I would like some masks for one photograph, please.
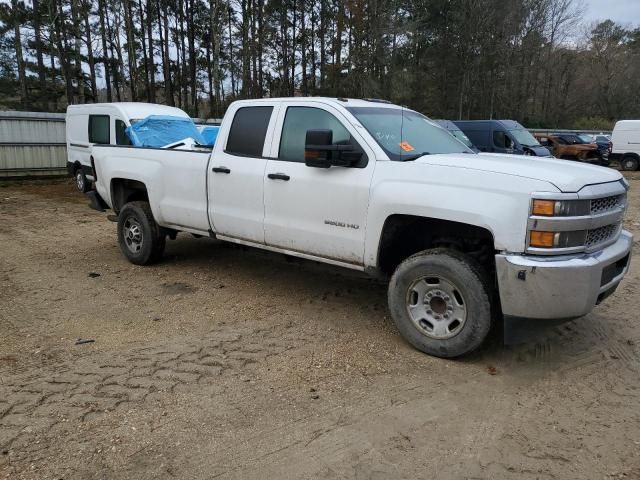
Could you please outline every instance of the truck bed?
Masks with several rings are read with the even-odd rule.
[[[153,214],[159,224],[196,233],[207,233],[209,229],[206,195],[206,176],[208,160],[211,154],[211,150],[186,150],[105,145],[94,147],[93,154],[96,173],[100,181],[96,182],[98,192],[108,205],[113,208],[110,186],[114,180],[125,179],[142,182],[146,186]]]

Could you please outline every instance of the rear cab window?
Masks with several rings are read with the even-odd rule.
[[[89,143],[100,144],[110,144],[110,119],[109,115],[89,115],[88,128]]]
[[[273,110],[273,106],[255,106],[250,107],[242,107],[237,110],[233,119],[226,144],[225,153],[238,156],[253,157],[262,157],[267,132]]]

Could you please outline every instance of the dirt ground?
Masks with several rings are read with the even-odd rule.
[[[497,340],[476,354],[458,361],[436,359],[413,350],[398,335],[387,312],[385,286],[340,269],[186,235],[169,242],[163,263],[152,267],[134,267],[118,252],[114,224],[86,206],[86,200],[66,181],[0,184],[0,479],[205,479],[290,479],[307,478],[400,479],[404,478],[483,479],[640,479],[640,333],[638,287],[640,256],[635,256],[629,276],[614,295],[587,317],[531,335],[524,343],[507,345]],[[626,225],[640,239],[640,175],[634,176]]]

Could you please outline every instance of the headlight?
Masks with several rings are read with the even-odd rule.
[[[620,231],[626,204],[626,195],[620,182],[616,185],[585,187],[582,199],[576,194],[541,194],[541,198],[531,198],[530,214],[527,224],[527,236],[526,241],[528,253],[544,255],[567,254],[593,250],[607,245],[615,241]]]
[[[584,216],[590,214],[590,200],[552,200],[534,199],[532,203],[532,215],[537,216]]]

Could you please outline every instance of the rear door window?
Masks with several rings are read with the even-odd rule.
[[[124,121],[116,118],[115,123],[116,145],[131,145],[131,141],[126,133],[126,129],[127,127]]]
[[[242,107],[237,110],[232,123],[227,142],[225,152],[234,155],[252,157],[262,157],[263,150],[267,131],[273,109],[273,106],[261,106],[259,107]]]
[[[110,128],[109,123],[110,119],[108,115],[89,115],[88,129],[89,135],[89,142],[97,144],[110,144]]]

